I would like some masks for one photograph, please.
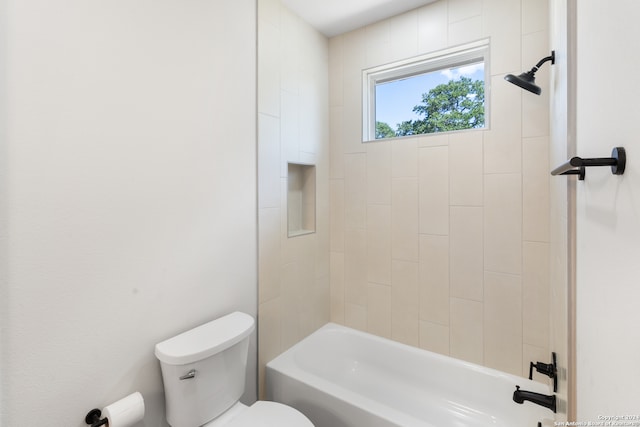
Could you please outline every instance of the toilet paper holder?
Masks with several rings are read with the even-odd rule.
[[[93,427],[99,427],[105,425],[109,422],[107,418],[100,419],[102,412],[101,410],[96,408],[89,411],[85,417],[85,423]]]
[[[135,392],[107,406],[101,410],[96,408],[89,411],[85,417],[85,423],[92,427],[108,426],[109,427],[131,427],[143,419],[145,410],[143,397],[139,392]]]

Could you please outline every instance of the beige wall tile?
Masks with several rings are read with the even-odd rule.
[[[435,147],[448,146],[449,142],[449,133],[443,133],[441,134],[438,133],[434,134],[427,134],[417,137],[418,143],[418,148],[427,147]]]
[[[482,206],[483,202],[483,138],[484,132],[477,131],[452,133],[449,138],[449,201],[451,205],[466,206]]]
[[[367,331],[376,335],[390,339],[392,335],[392,288],[388,285],[382,285],[369,282],[367,292]]]
[[[367,41],[365,46],[366,52],[366,67],[370,67],[387,63],[392,61],[392,55],[390,41],[389,20],[384,20],[365,27]]]
[[[418,347],[420,335],[419,330],[419,263],[394,260],[392,263],[392,338],[397,341]]]
[[[344,77],[343,54],[343,36],[336,36],[329,39],[329,103],[330,107],[340,106],[344,106],[343,75]]]
[[[299,86],[299,71],[301,48],[301,32],[303,27],[300,18],[292,12],[287,7],[281,7],[280,26],[281,36],[280,40],[281,62],[281,89],[293,94],[298,94]]]
[[[318,156],[328,144],[328,130],[325,125],[329,122],[328,113],[322,106],[309,107],[316,104],[311,100],[318,99],[322,94],[321,89],[321,83],[317,79],[309,84],[309,87],[301,88],[300,105],[305,107],[305,114],[300,114],[300,139],[299,144],[300,158],[303,163],[318,163]],[[312,160],[308,160],[310,155],[313,155]],[[302,156],[307,155],[306,159]]]
[[[392,254],[393,259],[404,260],[418,262],[419,256],[419,233],[418,180],[415,178],[393,178],[392,183]]]
[[[484,365],[517,375],[521,375],[522,346],[523,342],[522,331],[522,288],[520,276],[502,274],[498,273],[485,272],[484,318]]]
[[[418,54],[418,10],[414,10],[392,17],[388,20],[390,33],[389,32],[390,51],[393,55],[391,59],[393,61],[414,57]],[[380,65],[381,63],[371,65]]]
[[[343,60],[345,76],[348,77],[356,77],[360,75],[362,69],[366,68],[366,46],[368,41],[367,36],[367,29],[365,27],[346,33],[342,35],[343,41]]]
[[[260,255],[259,260],[259,302],[262,303],[274,298],[280,296],[281,286],[280,268],[281,264],[280,237],[280,208],[266,208],[259,210],[259,251]]]
[[[448,5],[448,21],[451,23],[466,20],[473,17],[480,16],[482,13],[482,0],[449,0]]]
[[[420,204],[420,233],[427,234],[444,235],[448,234],[449,226],[449,146],[440,146],[442,147],[419,148],[419,180],[420,186],[419,190]]]
[[[289,238],[287,230],[288,230],[288,207],[286,203],[288,195],[288,182],[286,178],[281,178],[281,196],[282,206],[280,210],[281,215],[280,236],[281,241],[280,245],[281,255],[281,261],[282,265],[289,263],[296,262],[300,251],[301,240],[296,238]]]
[[[420,347],[427,350],[445,355],[449,355],[450,329],[449,327],[438,324],[425,321],[420,321]]]
[[[345,156],[345,226],[348,227],[366,228],[366,192],[364,191],[367,182],[366,161],[366,154],[350,154]]]
[[[329,134],[330,142],[329,141],[330,149],[330,179],[344,179],[344,166],[345,156],[343,151],[344,141],[344,107],[340,106],[330,107],[330,130]]]
[[[451,306],[450,337],[450,355],[456,358],[483,365],[483,304],[480,302],[455,298],[451,298],[450,302]]]
[[[550,327],[549,323],[550,299],[550,271],[549,264],[550,256],[548,243],[524,242],[523,251],[523,338],[525,343],[542,348],[548,347],[550,338],[549,331]]]
[[[308,297],[304,298],[307,305],[302,313],[301,322],[302,326],[301,330],[304,337],[312,333],[316,330],[321,327],[329,321],[328,314],[330,311],[330,280],[329,276],[317,277],[309,292]]]
[[[376,50],[379,46],[384,45],[388,45],[390,42],[390,24],[389,19],[385,19],[372,24],[368,25],[364,28],[366,35],[366,40],[365,44],[367,51],[368,56],[370,50]]]
[[[299,313],[302,311],[301,306],[301,301],[305,293],[306,283],[301,277],[300,272],[300,266],[296,261],[282,266],[281,272],[282,288],[280,300],[281,302],[279,315],[281,320],[281,337],[283,350],[288,348],[293,345],[302,337]]]
[[[281,163],[281,176],[287,177],[287,162],[291,162],[295,163],[300,161],[300,145],[299,147],[300,135],[299,131],[300,125],[300,100],[298,95],[282,90],[281,93],[281,110],[280,133]]]
[[[469,299],[482,302],[483,293],[483,207],[451,207],[450,256],[450,294],[454,297]]]
[[[344,180],[330,180],[330,250],[344,252],[345,214],[345,205]]]
[[[482,19],[480,16],[476,16],[460,21],[449,23],[448,30],[448,41],[451,46],[459,45],[480,39],[482,36]]]
[[[522,270],[522,186],[520,174],[496,174],[492,175],[485,175],[484,230],[484,262],[485,270],[504,273],[521,274]]]
[[[523,240],[530,241],[548,242],[550,237],[550,201],[549,184],[551,168],[549,164],[549,137],[523,139],[523,186],[522,190],[523,204]]]
[[[522,122],[521,105],[522,90],[507,82],[499,75],[491,78],[491,113],[490,122],[491,129],[484,134],[484,173],[515,173],[521,171],[521,156],[522,152],[521,143]]]
[[[420,235],[420,319],[442,325],[448,325],[450,316],[449,309],[449,297],[450,293],[449,278],[449,236]]]
[[[262,334],[259,338],[259,344],[261,348],[260,356],[260,360],[265,363],[271,360],[283,351],[281,344],[281,339],[282,331],[281,322],[279,314],[282,310],[281,301],[278,297],[269,301],[260,304],[260,308],[258,318],[258,323],[260,326]]]
[[[260,113],[258,116],[258,130],[260,140],[258,146],[258,194],[259,208],[267,208],[280,207],[281,202],[280,197],[280,174],[281,170],[280,159],[280,120],[276,117]]]
[[[418,138],[401,138],[391,143],[392,177],[396,178],[407,177],[418,177],[418,150],[417,146]]]
[[[380,141],[378,142],[372,142],[365,144],[367,152],[366,159],[366,171],[367,183],[366,187],[367,203],[380,204],[391,204],[391,146],[389,141]]]
[[[366,230],[364,229],[347,229],[345,235],[345,302],[356,304],[365,307],[366,303],[367,267],[367,253]]]
[[[391,204],[367,204],[367,230],[381,230],[390,232],[391,228]]]
[[[446,1],[438,1],[425,6],[418,9],[418,50],[420,54],[427,53],[443,49],[448,46],[448,24],[447,20],[448,12],[448,6]]]
[[[391,285],[391,262],[392,258],[391,241],[391,205],[368,205],[367,224],[367,278],[369,282],[380,284]]]
[[[296,239],[300,240],[300,251],[298,255],[297,263],[299,271],[299,279],[301,282],[301,286],[305,286],[307,287],[312,286],[318,276],[316,274],[316,268],[318,257],[317,251],[318,247],[318,233],[306,234],[308,235],[297,236]]]
[[[345,276],[344,253],[331,251],[330,254],[330,308],[330,321],[341,324],[345,324],[345,293],[344,282]]]
[[[522,137],[536,137],[549,135],[550,128],[549,105],[549,83],[552,70],[551,61],[544,64],[536,74],[536,84],[541,87],[542,91],[540,96],[524,91],[522,99]],[[523,53],[523,71],[527,71],[533,67],[539,60],[550,55],[551,49],[549,48],[548,33],[545,31],[528,34],[522,37]]]
[[[362,115],[362,101],[361,97],[362,91],[362,77],[361,71],[354,76],[350,77],[345,76],[343,88],[344,93],[343,142],[343,153],[362,153],[366,152],[366,144],[363,144],[362,125],[363,116]]]
[[[258,111],[264,114],[268,114],[275,117],[279,117],[280,113],[280,53],[279,49],[280,45],[280,36],[279,27],[265,20],[260,20],[258,27]]]
[[[510,72],[521,69],[520,58],[521,46],[520,42],[521,32],[521,20],[517,18],[521,16],[521,6],[520,1],[488,0],[484,0],[483,5],[483,37],[491,37],[491,71],[492,75]]]
[[[315,262],[315,278],[317,279],[321,277],[329,277],[330,271],[330,243],[329,220],[328,209],[319,209],[319,217],[317,220],[316,243],[315,251],[316,255]],[[328,204],[328,197],[322,197],[322,199]]]
[[[531,0],[522,0],[522,34],[527,34],[542,31],[546,32],[549,27],[549,1]]]
[[[351,303],[345,303],[345,326],[349,327],[366,332],[367,324],[367,309],[363,306]]]
[[[258,337],[258,345],[260,349],[258,355],[260,395],[264,397],[264,368],[266,364],[281,353],[283,349],[281,337],[282,333],[280,312],[281,312],[280,298],[275,298],[263,303],[259,304],[258,315],[258,326],[259,330]]]

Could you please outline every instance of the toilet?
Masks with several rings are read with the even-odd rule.
[[[302,413],[291,407],[275,402],[259,401],[250,406],[238,402],[244,391],[249,339],[255,324],[253,317],[242,312],[234,312],[159,343],[155,347],[155,354],[160,362],[164,385],[167,422],[174,427],[313,427],[313,425]]]

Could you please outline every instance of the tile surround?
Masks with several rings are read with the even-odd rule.
[[[477,301],[482,301],[483,290],[484,250],[483,219],[484,215],[482,207],[474,207],[452,206],[450,210],[451,221],[449,254],[450,260],[450,296]]]
[[[527,357],[547,358],[549,335],[548,273],[549,259],[548,177],[544,160],[548,148],[548,97],[530,99],[503,81],[503,74],[531,67],[526,49],[546,50],[547,6],[536,0],[442,0],[379,23],[327,40],[326,46],[314,40],[312,52],[306,52],[293,40],[284,40],[301,31],[305,39],[316,40],[312,30],[274,0],[260,0],[267,10],[259,15],[265,40],[260,42],[269,55],[259,55],[261,82],[279,87],[262,87],[259,103],[262,123],[259,139],[259,166],[268,182],[259,194],[261,239],[260,311],[268,328],[277,328],[260,336],[261,364],[310,331],[316,325],[329,320],[437,352],[523,375],[528,371]],[[363,144],[361,140],[361,70],[366,67],[443,48],[483,37],[491,37],[490,91],[491,105],[489,129],[432,135]],[[317,231],[326,235],[303,240],[277,238],[275,231],[287,184],[280,174],[280,191],[273,193],[274,169],[281,172],[286,160],[298,160],[309,155],[321,163],[326,196],[317,202],[329,218]],[[325,95],[305,89],[305,75],[300,72],[300,60],[281,61],[278,69],[272,59],[287,52],[324,57],[327,61],[308,60],[325,68],[328,84]],[[309,110],[319,114],[329,127],[324,140],[299,142],[304,127],[320,128],[300,106],[315,97],[319,103]],[[280,262],[279,268],[272,268],[268,261]]]
[[[331,71],[330,92],[332,96],[331,144],[332,200],[344,200],[345,234],[358,241],[341,250],[342,235],[339,209],[332,207],[332,217],[338,221],[332,233],[332,321],[371,331],[396,340],[525,376],[524,358],[547,351],[549,304],[544,302],[548,289],[549,194],[548,163],[545,159],[548,142],[548,75],[541,76],[542,97],[530,97],[503,81],[504,74],[531,68],[530,57],[548,50],[546,3],[535,0],[442,0],[407,13],[331,39],[329,45]],[[393,46],[403,46],[405,58],[485,37],[491,38],[490,77],[490,113],[488,129],[361,143],[356,128],[361,119],[360,74],[362,68],[396,60]],[[391,291],[391,313],[381,298]],[[339,182],[344,182],[344,196],[339,190]],[[391,251],[384,247],[390,238]]]
[[[328,180],[330,173],[342,178],[342,167],[337,157],[330,159],[330,139],[344,128],[336,121],[342,117],[340,110],[329,111],[329,98],[336,98],[341,103],[343,98],[329,90],[329,41],[281,4],[280,0],[259,0],[258,5],[259,50],[258,61],[259,100],[258,162],[259,296],[259,388],[263,397],[264,364],[333,318],[345,321],[345,300],[336,298],[345,291],[345,255],[329,249],[345,250],[345,181]],[[314,164],[316,172],[316,233],[289,238],[287,234],[287,162]],[[339,66],[331,72],[336,79],[343,69]],[[366,216],[363,210],[356,217],[364,221]],[[329,124],[330,120],[335,125],[332,136]]]
[[[450,285],[450,281],[449,260],[450,256],[449,241],[449,236],[441,236],[427,235],[421,234],[420,239],[420,319],[426,321],[442,325],[449,325],[449,319],[450,311],[449,307]]]

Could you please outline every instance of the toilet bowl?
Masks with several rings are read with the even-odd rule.
[[[313,425],[303,414],[291,407],[280,403],[265,401],[259,401],[248,407],[240,403],[237,404],[238,408],[233,408],[228,411],[232,411],[229,417],[225,417],[226,413],[202,427],[313,427]]]
[[[274,402],[258,401],[249,407],[239,402],[244,390],[249,341],[249,337],[255,326],[254,320],[249,314],[234,312],[159,343],[155,347],[155,354],[160,362],[165,392],[166,416],[168,423],[174,427],[313,427],[312,423],[300,412],[288,406]]]

